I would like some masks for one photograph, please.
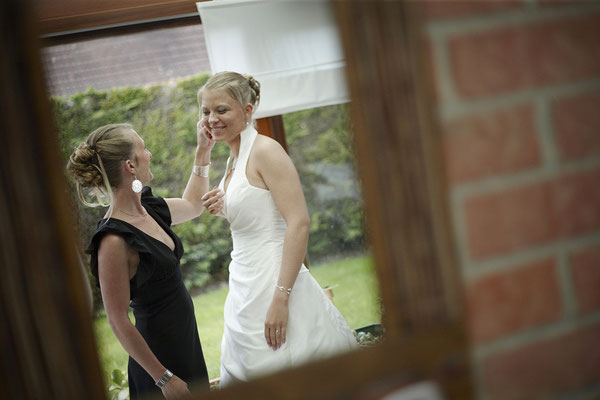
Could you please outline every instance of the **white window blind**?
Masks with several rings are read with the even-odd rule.
[[[261,101],[254,117],[261,118],[311,108],[342,103],[350,101],[345,79],[345,63],[331,6],[328,1],[309,1],[295,0],[277,1],[255,0],[219,0],[196,3],[204,29],[208,54],[212,72],[234,71],[253,75],[261,84]]]

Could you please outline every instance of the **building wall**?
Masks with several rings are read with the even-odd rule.
[[[102,90],[125,86],[142,87],[178,79],[211,71],[206,48],[203,25],[194,25],[123,34],[118,36],[99,37],[72,43],[49,46],[42,49],[42,56],[46,77],[47,89],[50,95],[69,96],[89,89]]]
[[[452,220],[458,256],[466,292],[469,332],[472,345],[473,372],[477,399],[600,399],[600,1],[428,1],[424,3],[428,51],[433,67],[433,78],[450,196]]]

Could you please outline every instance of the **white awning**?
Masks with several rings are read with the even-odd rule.
[[[204,27],[205,39],[212,72],[234,71],[253,75],[261,84],[261,101],[254,117],[261,118],[311,108],[348,102],[349,96],[345,79],[345,62],[331,6],[328,1],[319,1],[216,0],[196,3]]]

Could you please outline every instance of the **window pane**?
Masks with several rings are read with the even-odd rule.
[[[289,153],[299,173],[311,219],[307,259],[312,273],[323,286],[336,286],[334,302],[353,329],[380,322],[380,312],[378,289],[365,232],[365,217],[359,181],[355,169],[356,163],[347,105],[337,105],[306,110],[284,115],[284,125]]]

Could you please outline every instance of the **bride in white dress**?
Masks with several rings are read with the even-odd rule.
[[[225,174],[219,186],[204,196],[204,205],[211,213],[225,217],[230,223],[233,247],[229,269],[229,291],[224,308],[224,333],[222,341],[221,370],[221,387],[239,381],[245,381],[264,374],[357,347],[353,333],[341,315],[303,264],[307,244],[310,221],[298,174],[290,158],[277,141],[257,133],[252,124],[252,115],[260,100],[260,84],[251,77],[232,72],[222,72],[211,77],[198,93],[201,121],[208,136],[218,142],[225,142],[231,149]]]

